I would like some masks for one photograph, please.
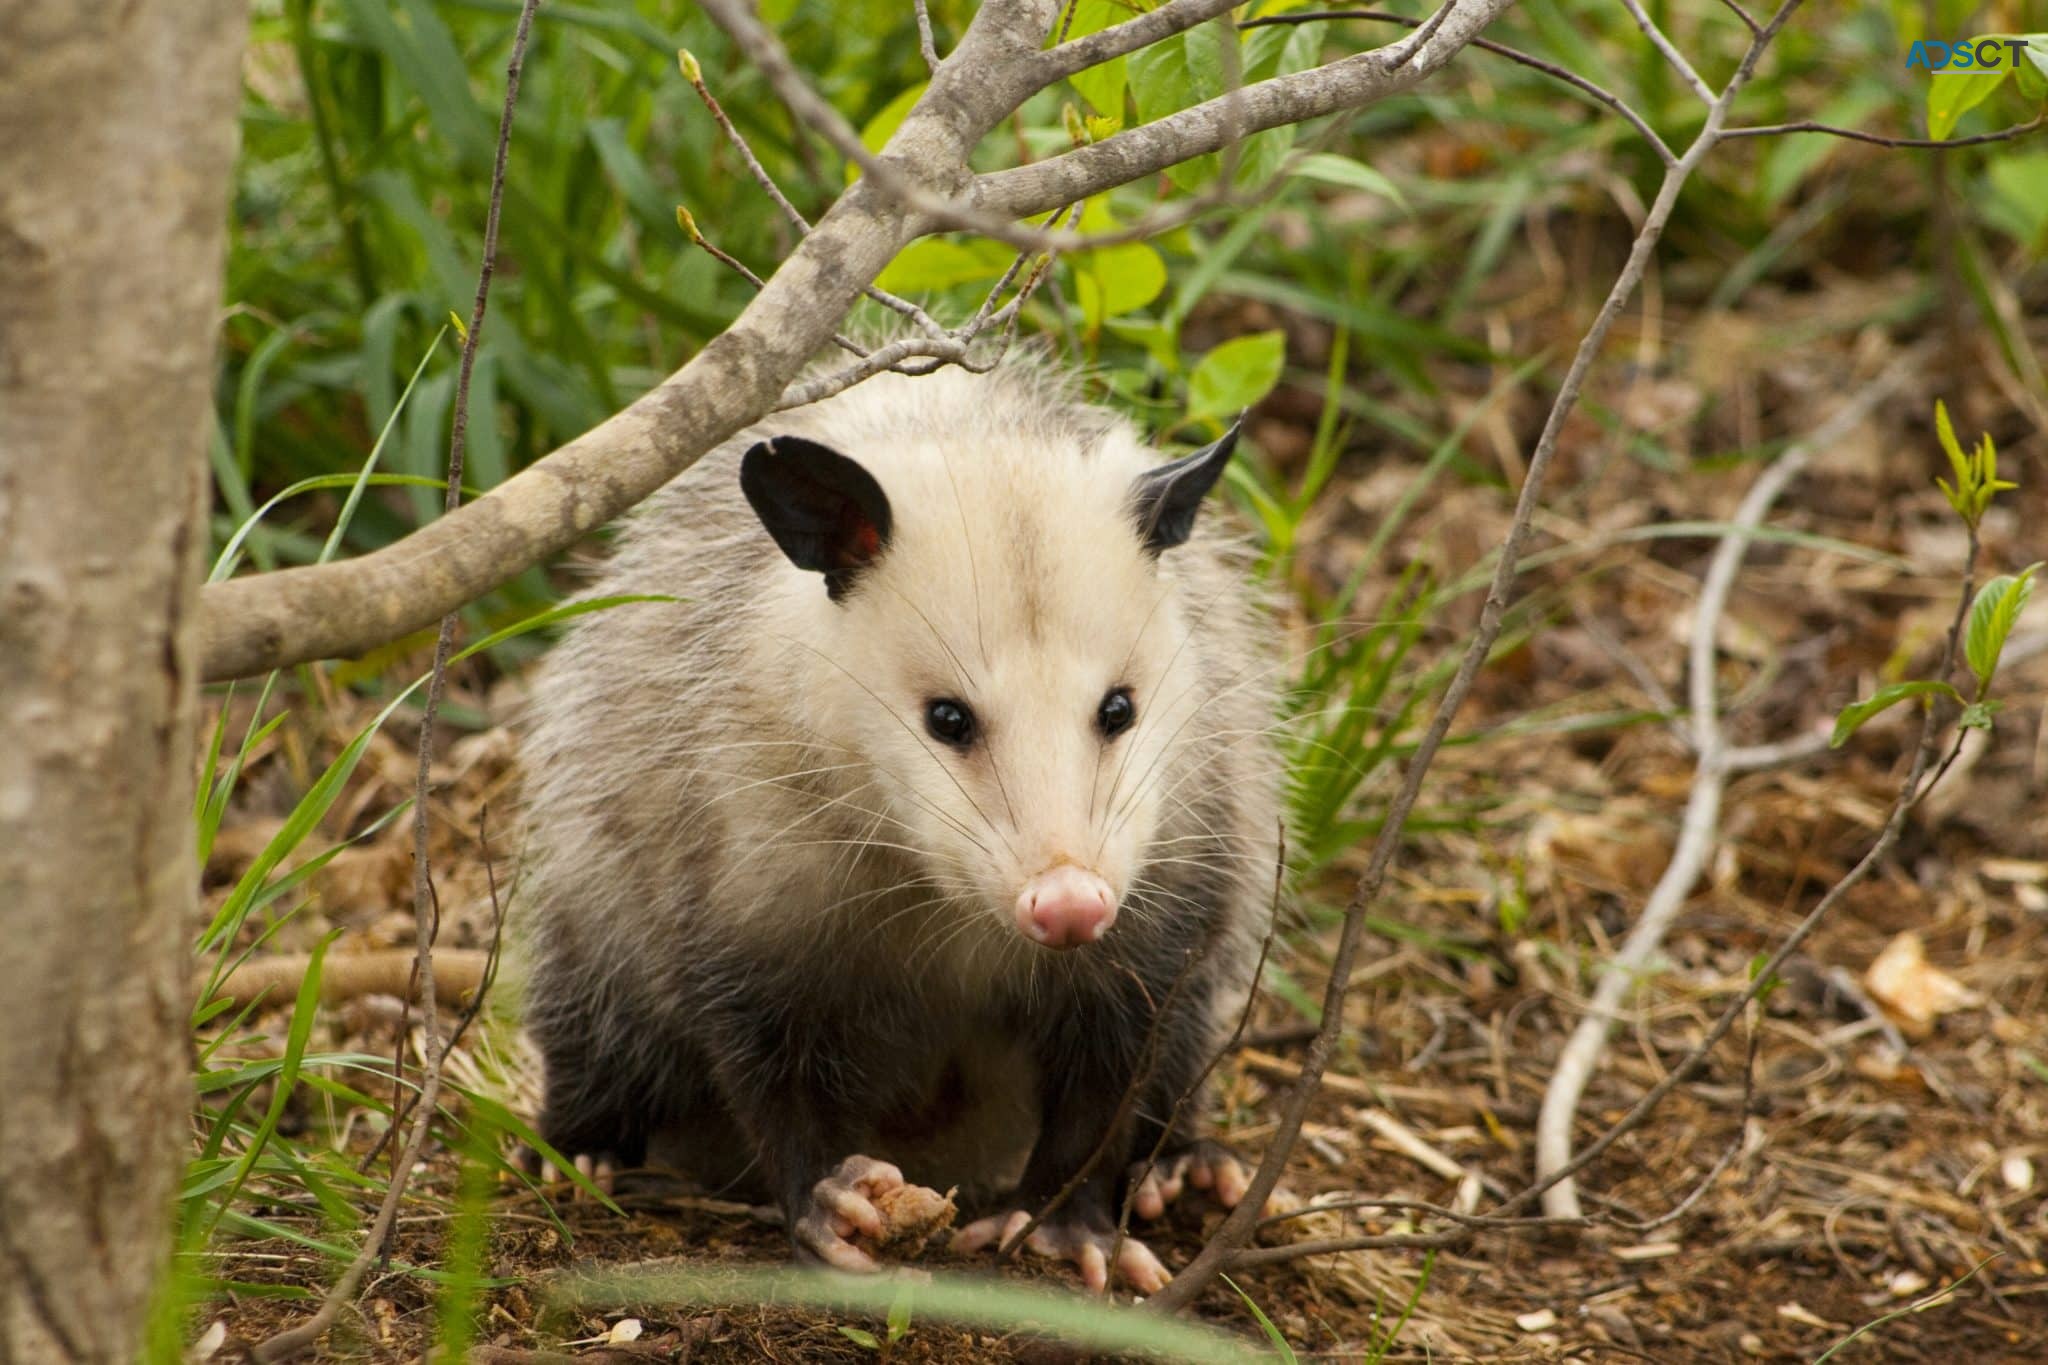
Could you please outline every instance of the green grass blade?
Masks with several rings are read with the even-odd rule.
[[[1259,1356],[1249,1342],[1193,1323],[1066,1292],[1042,1290],[988,1277],[941,1274],[910,1286],[913,1316],[1047,1336],[1094,1351],[1147,1355],[1195,1365],[1236,1365]],[[798,1268],[704,1268],[596,1272],[563,1281],[557,1297],[584,1308],[668,1305],[772,1304],[885,1318],[905,1286],[903,1281],[882,1276],[854,1277]]]

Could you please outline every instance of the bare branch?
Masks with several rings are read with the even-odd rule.
[[[926,0],[913,0],[915,16],[919,37],[920,51],[930,71],[937,72],[941,60],[937,51],[934,32]]]
[[[1754,37],[1761,34],[1762,30],[1757,20],[1735,0],[1721,0],[1722,4],[1734,14],[1745,26]]]
[[[1676,155],[1653,128],[1622,99],[1593,82],[1565,68],[1491,39],[1473,38],[1470,45],[1556,79],[1625,119],[1651,146],[1666,167],[1675,163]],[[1322,20],[1357,19],[1398,24],[1419,29],[1446,12],[1441,10],[1429,21],[1372,9],[1330,9],[1293,12],[1256,18],[1239,25],[1246,29],[1276,25],[1289,25]]]
[[[1770,743],[1724,749],[1724,765],[1731,772],[1749,772],[1796,763],[1825,752],[1829,746],[1829,735],[1824,731]]]
[[[1169,0],[1166,4],[1132,19],[1078,39],[1066,41],[1031,58],[1029,76],[1040,88],[1187,30],[1229,12],[1241,0]]]
[[[1399,42],[1300,73],[1268,79],[1080,149],[1041,162],[977,176],[965,197],[976,214],[942,214],[940,224],[980,227],[983,220],[1009,221],[1073,202],[1221,149],[1231,140],[1287,124],[1303,122],[1365,105],[1412,88],[1441,68],[1503,10],[1511,0],[1453,0],[1433,31],[1418,30]]]
[[[1173,1311],[1192,1301],[1254,1231],[1258,1214],[1280,1177],[1341,1029],[1344,999],[1364,934],[1366,910],[1376,900],[1402,844],[1402,835],[1428,769],[1500,633],[1520,556],[1562,428],[1613,324],[1640,283],[1684,184],[1712,149],[1734,99],[1748,81],[1769,42],[1801,1],[1787,0],[1751,47],[1720,96],[1711,105],[1700,133],[1664,178],[1621,272],[1574,355],[1534,449],[1473,638],[1382,819],[1381,832],[1348,903],[1326,990],[1322,1027],[1307,1049],[1300,1080],[1282,1101],[1277,1128],[1243,1201],[1225,1220],[1195,1259],[1151,1302],[1161,1311]],[[1495,1212],[1513,1214],[1535,1196],[1526,1193]]]
[[[1691,65],[1689,61],[1643,8],[1639,0],[1620,0],[1641,31],[1666,59],[1697,96],[1708,105],[1715,103],[1715,93]],[[1760,36],[1760,31],[1752,27],[1752,36]]]
[[[804,406],[843,391],[872,376],[897,367],[901,362],[916,357],[926,357],[945,362],[965,363],[968,357],[966,343],[947,337],[937,338],[914,337],[898,339],[874,350],[858,363],[811,381],[792,386],[775,406],[776,412]]]
[[[297,661],[357,654],[415,631],[573,543],[658,489],[711,448],[768,412],[883,266],[920,230],[900,204],[865,181],[850,188],[798,246],[739,319],[674,375],[609,420],[546,456],[485,496],[386,548],[345,563],[302,567],[210,585],[202,594],[201,644],[208,679],[244,676]],[[987,78],[1038,50],[1055,11],[1042,0],[1006,0],[984,4],[890,144],[890,151],[943,187],[965,187],[967,152],[1013,107],[1007,84]]]
[[[679,68],[726,138],[741,157],[750,174],[801,238],[811,232],[811,223],[777,185],[742,134],[728,116],[702,76],[701,65],[688,50],[678,50]],[[870,285],[863,291],[866,296],[909,319],[928,335],[938,336],[944,332],[921,306]],[[762,282],[735,259],[713,248],[691,222],[682,224],[695,243],[711,251],[722,261],[749,277],[758,289]],[[865,350],[837,337],[835,342],[861,356]]]

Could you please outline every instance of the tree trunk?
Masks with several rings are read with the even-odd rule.
[[[197,671],[194,625],[205,534],[205,447],[244,27],[243,0],[0,0],[0,926],[0,1362],[132,1361],[166,1250],[169,1207],[189,1134],[188,972],[197,887],[191,815]]]

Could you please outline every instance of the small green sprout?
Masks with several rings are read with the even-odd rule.
[[[1947,681],[1925,679],[1891,683],[1839,712],[1829,747],[1840,747],[1868,720],[1899,702],[1919,697],[1926,706],[1936,697],[1947,697],[1963,708],[1958,724],[1963,728],[1990,730],[2000,703],[1987,696],[2009,634],[2030,597],[2035,575],[2043,565],[2038,561],[2014,575],[2001,575],[1988,581],[1974,596],[1967,617],[1962,651],[1975,681],[1974,697],[1966,697]],[[1936,478],[1951,507],[1974,535],[1997,493],[2017,488],[2016,482],[1998,479],[1996,446],[1987,432],[1969,452],[1963,451],[1943,402],[1937,400],[1935,414],[1937,435],[1950,463],[1955,483]]]
[[[2016,488],[2018,484],[1997,479],[1997,455],[1993,441],[1987,432],[1967,454],[1961,448],[1944,403],[1937,399],[1935,420],[1938,437],[1950,462],[1955,481],[1953,485],[1938,476],[1936,481],[1959,516],[1974,532],[1997,492]]]

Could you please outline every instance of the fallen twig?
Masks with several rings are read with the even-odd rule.
[[[325,956],[319,986],[321,1003],[331,1006],[371,994],[405,996],[416,991],[416,952],[405,948],[355,953],[336,951]],[[214,990],[214,996],[246,1002],[267,991],[282,999],[298,989],[310,966],[311,954],[281,954],[248,959],[234,969]],[[434,958],[437,987],[460,999],[473,998],[484,979],[489,953],[479,950],[439,950]],[[203,972],[194,982],[195,991],[206,987]]]
[[[1804,469],[1815,449],[1829,445],[1867,416],[1918,365],[1920,350],[1903,354],[1841,407],[1808,438],[1787,447],[1757,479],[1740,504],[1708,567],[1693,616],[1688,665],[1688,739],[1697,757],[1693,782],[1673,854],[1624,944],[1603,970],[1586,1010],[1560,1054],[1547,1085],[1535,1132],[1537,1176],[1547,1177],[1570,1161],[1572,1131],[1582,1094],[1597,1069],[1625,999],[1638,985],[1717,845],[1721,799],[1728,777],[1743,769],[1723,740],[1716,680],[1718,626],[1753,533],[1790,481]],[[1573,1182],[1567,1178],[1544,1194],[1544,1210],[1554,1217],[1577,1218],[1582,1214]]]

